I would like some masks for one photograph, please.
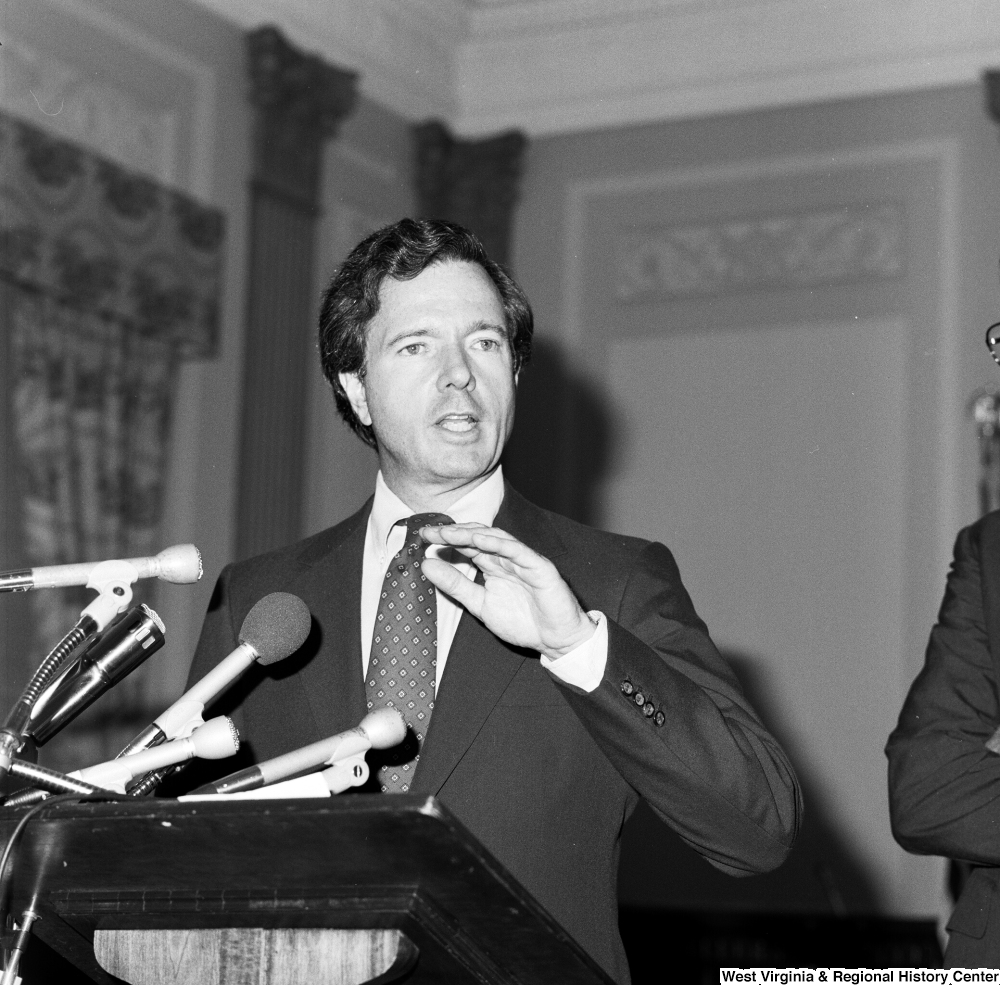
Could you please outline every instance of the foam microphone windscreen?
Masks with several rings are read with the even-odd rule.
[[[297,596],[289,593],[275,592],[260,599],[247,614],[240,629],[239,642],[251,645],[258,654],[258,662],[265,665],[282,660],[300,648],[309,634],[311,627],[311,614],[305,603]]]

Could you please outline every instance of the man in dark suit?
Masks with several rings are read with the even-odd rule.
[[[944,959],[948,967],[1000,967],[1000,800],[1000,524],[1000,512],[992,512],[959,534],[938,621],[931,633],[924,666],[908,693],[897,726],[888,740],[890,812],[896,840],[909,851],[967,861],[974,866],[948,924],[949,940]]]
[[[404,711],[411,741],[377,770],[381,788],[437,796],[617,981],[628,982],[628,969],[617,928],[616,883],[620,832],[640,796],[708,861],[734,876],[769,870],[784,860],[796,833],[801,808],[797,783],[785,755],[757,717],[696,615],[669,551],[661,545],[594,530],[533,506],[503,481],[499,460],[512,426],[517,377],[530,352],[533,317],[523,293],[469,232],[446,222],[405,220],[374,234],[353,250],[325,292],[320,321],[320,357],[344,419],[378,454],[380,470],[374,495],[355,516],[303,542],[226,568],[213,599],[191,674],[196,678],[232,649],[243,617],[260,596],[279,589],[299,595],[312,611],[315,631],[297,658],[256,672],[239,694],[237,725],[259,760],[354,726],[369,709],[389,702]]]

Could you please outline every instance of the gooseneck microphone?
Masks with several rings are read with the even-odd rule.
[[[58,674],[36,701],[25,731],[38,747],[43,745],[98,698],[130,673],[165,644],[164,625],[155,611],[142,603],[115,618],[101,636],[96,638]]]
[[[119,757],[144,750],[167,740],[185,736],[203,723],[204,708],[224,692],[255,662],[268,665],[286,658],[299,649],[305,641],[311,629],[311,615],[308,608],[300,598],[290,593],[276,592],[263,597],[250,609],[241,626],[238,646],[184,694],[120,752]]]
[[[303,775],[365,752],[370,748],[383,749],[395,746],[406,737],[406,724],[402,714],[396,708],[382,708],[368,714],[357,727],[237,772],[196,789],[191,795],[234,793],[254,789]]]
[[[163,644],[163,624],[154,611],[143,605],[124,614],[114,614],[116,606],[112,605],[102,615],[109,617],[108,631],[95,639],[67,668],[64,664],[69,655],[94,632],[105,626],[82,614],[80,621],[46,657],[10,711],[0,731],[0,789],[6,790],[7,778],[16,753],[24,745],[40,701],[55,697],[55,690],[59,689],[59,698],[45,703],[49,711],[58,717],[58,722],[45,735],[43,742]],[[31,739],[38,745],[37,735]]]
[[[125,559],[122,563],[132,566],[135,573],[133,580],[154,577],[177,584],[186,584],[198,581],[203,573],[201,554],[193,544],[182,544],[167,548],[155,556]],[[47,566],[0,572],[0,592],[20,592],[45,588],[87,585],[95,568],[104,562],[85,563]]]

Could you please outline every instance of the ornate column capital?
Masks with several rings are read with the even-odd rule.
[[[987,109],[988,113],[997,124],[1000,124],[1000,70],[986,70],[983,75]]]
[[[432,121],[414,127],[416,150],[416,182],[419,213],[424,216],[450,219],[470,228],[480,237],[491,257],[504,265],[508,262],[513,211],[518,197],[527,139],[521,132],[513,131],[478,141],[455,139],[442,122]]]
[[[265,26],[247,33],[249,86],[248,98],[256,110],[254,141],[254,177],[276,190],[290,195],[313,208],[318,196],[322,144],[324,140],[334,136],[340,123],[355,107],[357,96],[357,74],[329,65],[316,55],[304,53],[288,43],[276,27]]]

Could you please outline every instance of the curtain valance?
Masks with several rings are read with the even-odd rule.
[[[0,276],[37,290],[73,308],[83,308],[122,319],[137,333],[173,343],[180,359],[215,355],[218,339],[218,304],[224,235],[223,214],[15,118],[0,114]]]

